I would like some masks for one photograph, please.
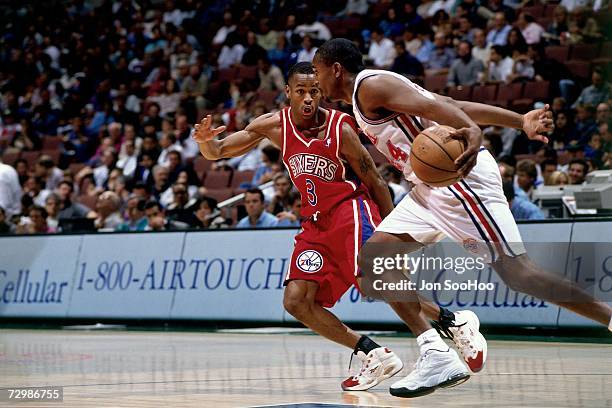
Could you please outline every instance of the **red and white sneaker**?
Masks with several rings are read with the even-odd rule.
[[[487,343],[485,338],[479,331],[480,322],[476,314],[468,310],[454,312],[455,319],[454,324],[446,327],[452,339],[467,365],[472,372],[476,373],[482,370],[485,364],[487,357]]]
[[[403,364],[397,355],[385,347],[380,347],[370,351],[367,355],[363,351],[358,351],[356,355],[363,362],[360,371],[355,375],[351,376],[342,382],[342,389],[346,391],[361,391],[370,389],[386,379],[390,378],[402,370]]]

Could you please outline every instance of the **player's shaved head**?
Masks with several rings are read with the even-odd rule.
[[[287,83],[289,84],[291,80],[294,76],[298,74],[311,75],[315,74],[312,64],[309,62],[299,62],[291,67],[287,75]]]
[[[315,55],[315,59],[322,62],[326,65],[329,66],[337,62],[341,64],[349,73],[357,73],[365,69],[363,62],[362,55],[357,46],[350,40],[342,38],[337,38],[327,41],[319,47]]]

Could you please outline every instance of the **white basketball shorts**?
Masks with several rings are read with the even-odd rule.
[[[482,257],[487,263],[496,262],[502,252],[508,256],[514,257],[526,252],[517,226],[503,192],[501,176],[494,158],[486,149],[481,148],[476,165],[466,178],[448,187],[433,188],[423,184],[417,184],[389,215],[377,227],[376,231],[394,234],[408,234],[424,245],[435,243],[447,236],[461,245],[467,250]]]

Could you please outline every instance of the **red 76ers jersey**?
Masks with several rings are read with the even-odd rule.
[[[353,120],[349,115],[332,109],[328,110],[328,115],[324,138],[306,138],[296,127],[291,118],[291,108],[285,108],[281,111],[282,151],[283,161],[294,184],[302,196],[302,215],[307,217],[312,215],[316,212],[325,213],[330,211],[343,201],[360,196],[365,196],[369,197],[367,189],[354,174],[346,162],[341,156],[342,130],[342,124],[346,122],[355,128]]]

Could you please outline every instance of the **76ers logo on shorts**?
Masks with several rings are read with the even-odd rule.
[[[478,241],[472,238],[467,238],[463,240],[463,246],[466,251],[474,253],[478,253]]]
[[[314,250],[306,250],[299,255],[296,260],[296,266],[302,271],[308,273],[315,273],[319,271],[323,265],[323,259],[320,253]]]

